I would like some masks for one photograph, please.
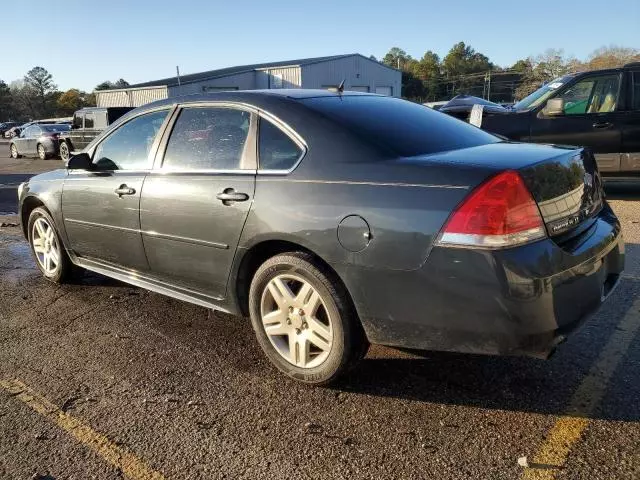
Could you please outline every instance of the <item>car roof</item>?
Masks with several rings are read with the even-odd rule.
[[[295,100],[302,99],[322,97],[363,96],[376,96],[375,94],[349,91],[341,93],[322,89],[275,89],[271,90],[235,90],[175,96],[144,105],[143,107],[153,107],[166,104],[185,103],[191,103],[213,101],[254,101],[260,99],[291,99]]]

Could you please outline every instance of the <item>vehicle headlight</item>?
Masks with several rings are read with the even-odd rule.
[[[17,191],[18,195],[18,198],[21,198],[25,185],[26,182],[22,182],[18,187]]]

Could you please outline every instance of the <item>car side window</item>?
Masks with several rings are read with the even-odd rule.
[[[300,157],[303,151],[298,144],[279,128],[269,121],[261,118],[259,126],[259,170],[289,170],[294,166]]]
[[[640,111],[640,72],[633,72],[633,83],[632,110],[636,110]]]
[[[86,115],[85,113],[84,128],[87,129],[93,129],[94,127],[94,114],[92,113],[87,113]]]
[[[82,114],[77,114],[74,116],[73,123],[73,128],[76,129],[82,129],[83,127],[83,123],[84,115]]]
[[[183,109],[179,115],[168,142],[162,168],[171,168],[185,170],[213,169],[218,170],[231,170],[247,168],[242,163],[248,144],[247,140],[250,126],[251,114],[247,111],[229,108],[215,107],[194,107]]]
[[[93,163],[101,170],[126,170],[145,169],[149,167],[149,153],[155,138],[167,115],[169,110],[161,110],[138,116],[118,128],[98,145],[93,156]]]
[[[619,82],[619,75],[613,74],[586,78],[578,82],[570,87],[557,97],[564,99],[564,114],[569,115],[597,113],[606,113],[614,111],[618,102]]]
[[[94,128],[102,130],[106,129],[107,125],[107,116],[106,112],[99,112],[99,113],[95,115],[95,119]]]

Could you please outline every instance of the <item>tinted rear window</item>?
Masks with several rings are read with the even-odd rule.
[[[369,142],[374,143],[401,156],[413,156],[471,147],[498,142],[498,138],[479,129],[447,115],[421,105],[395,98],[374,96],[312,97],[302,101],[304,104],[330,118]]]
[[[70,130],[70,126],[65,124],[60,124],[58,125],[48,125],[40,127],[45,131],[48,132],[62,132]]]

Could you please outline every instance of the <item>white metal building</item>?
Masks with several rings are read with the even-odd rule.
[[[123,89],[96,91],[97,103],[98,107],[123,106],[136,107],[150,102],[175,96],[227,90],[274,89],[281,88],[305,88],[322,89],[336,87],[344,80],[346,90],[368,92],[401,97],[401,72],[359,54],[340,55],[233,67],[136,84]]]

